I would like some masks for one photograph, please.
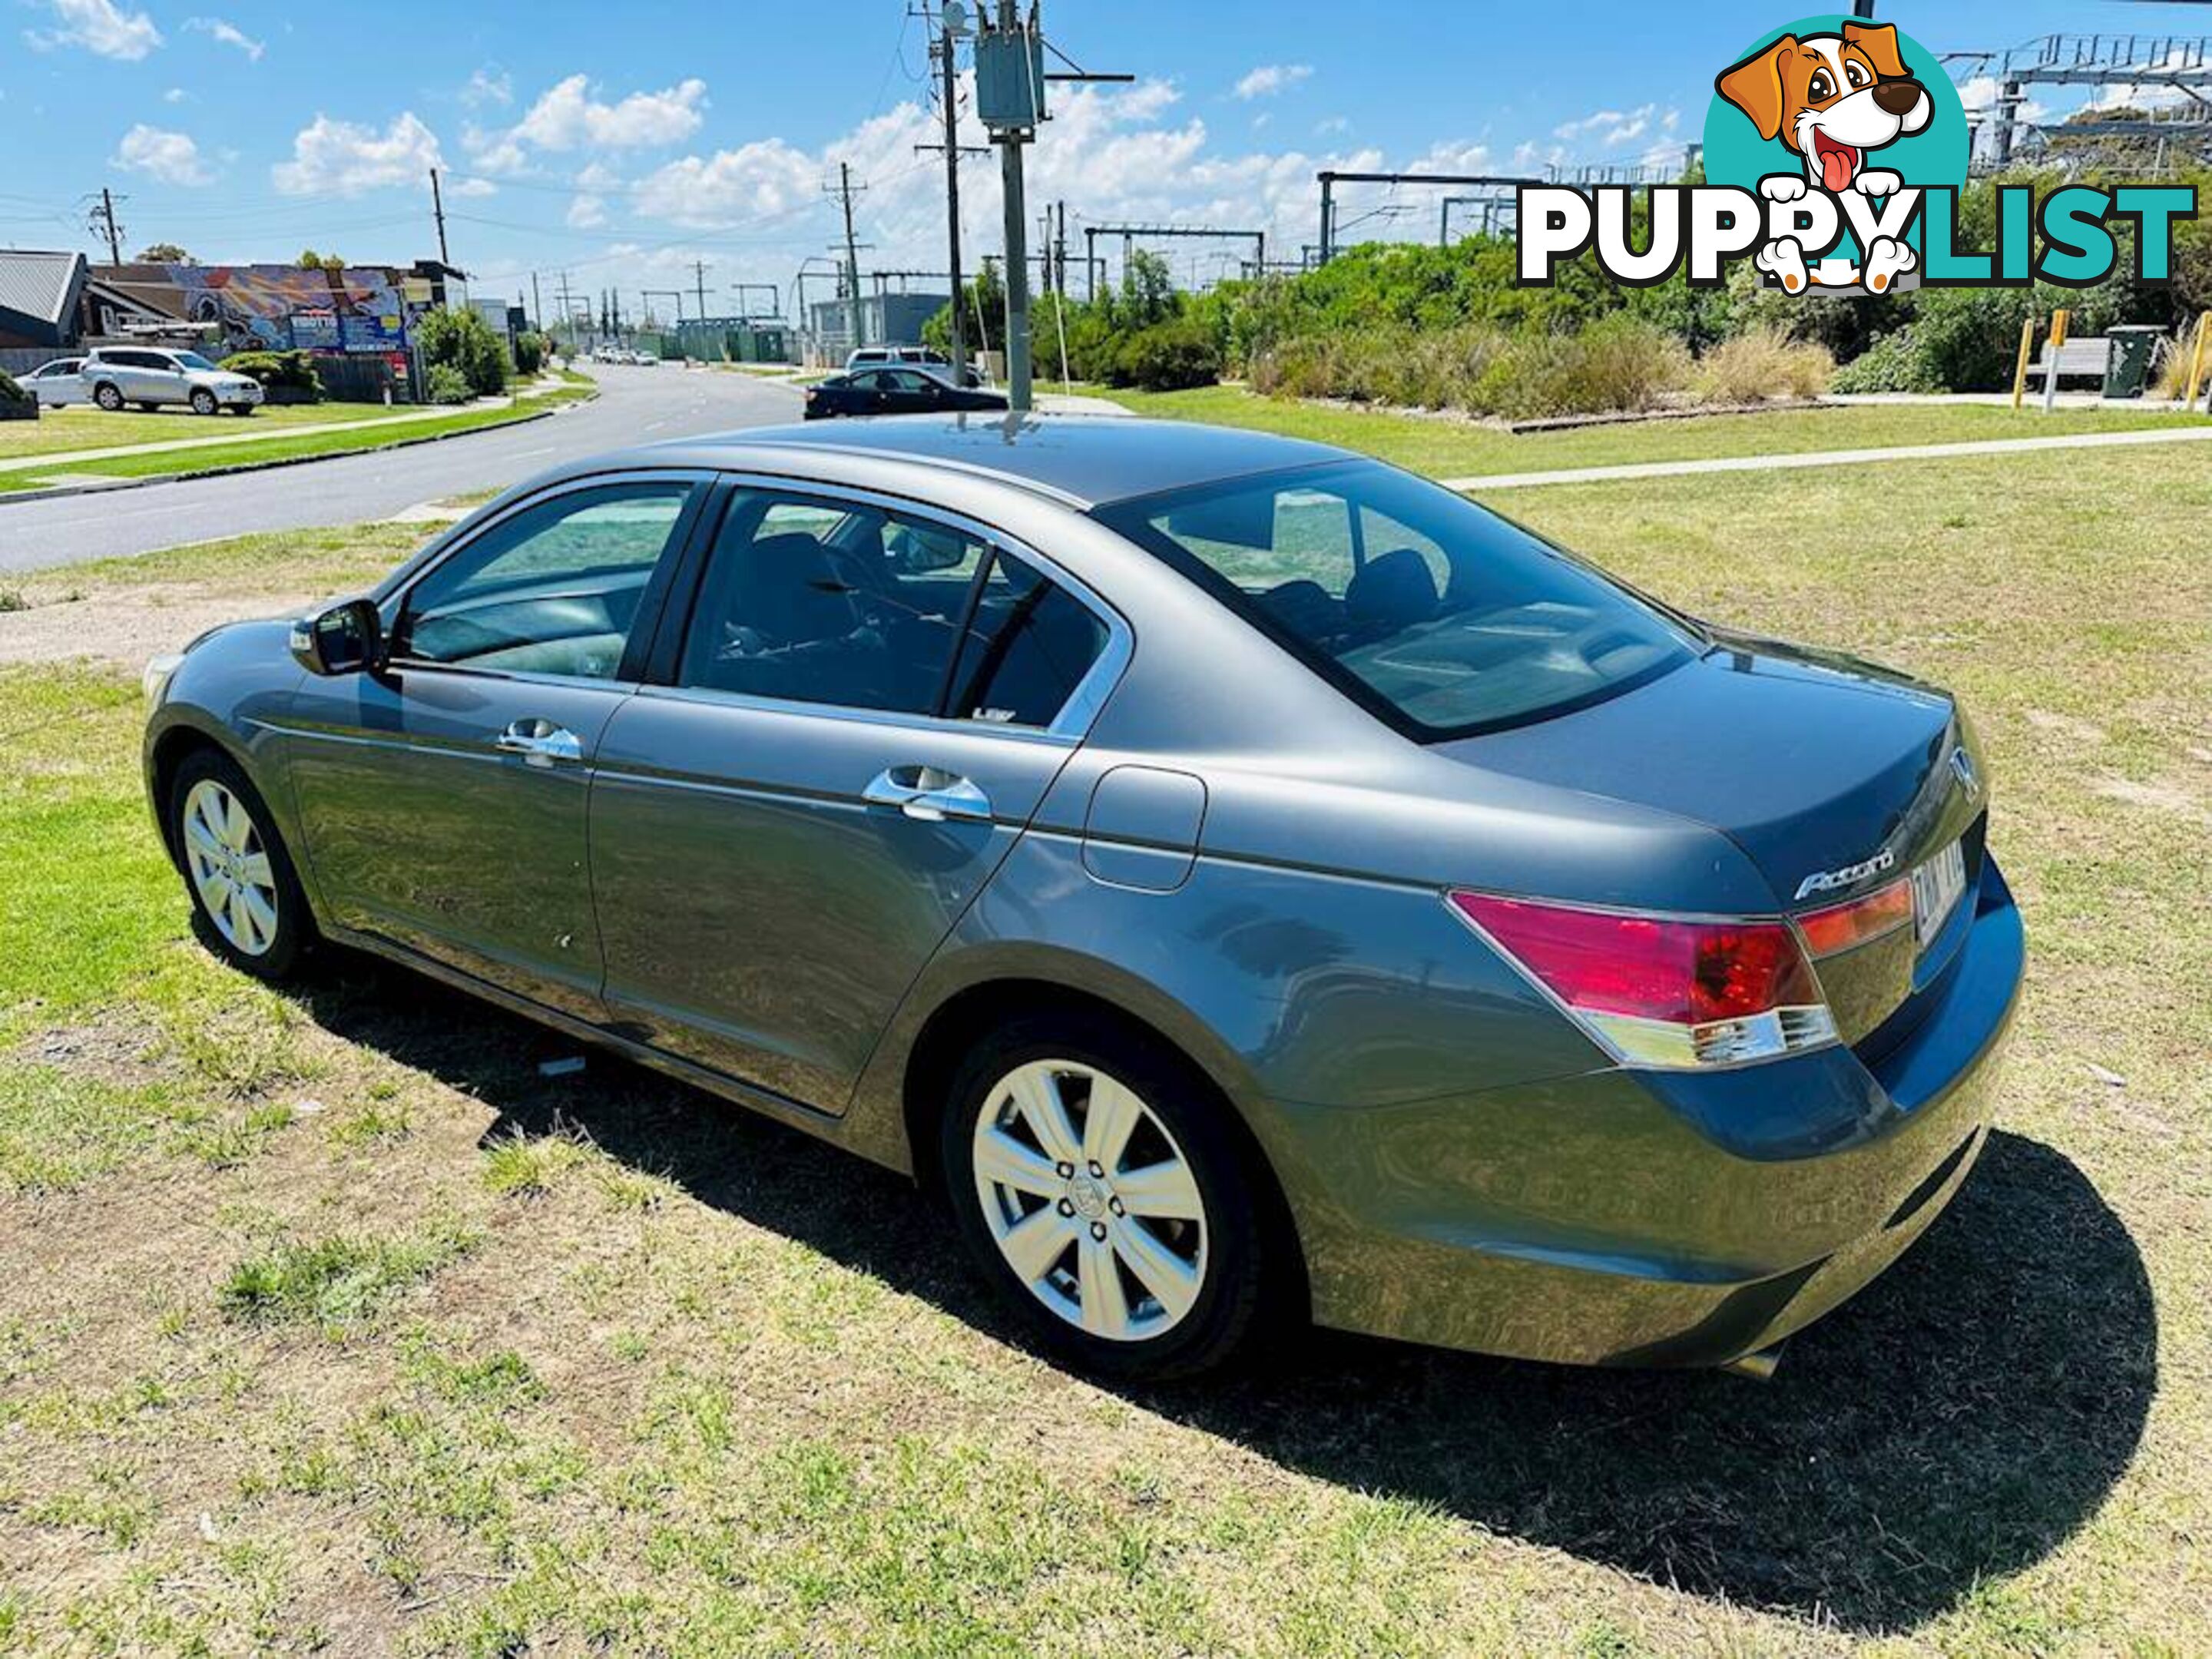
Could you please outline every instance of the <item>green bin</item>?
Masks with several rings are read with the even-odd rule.
[[[2140,398],[2144,393],[2157,343],[2166,331],[2155,325],[2123,325],[2109,328],[2106,334],[2112,342],[2101,393],[2107,399]]]

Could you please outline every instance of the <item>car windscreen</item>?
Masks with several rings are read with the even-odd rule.
[[[1185,574],[1354,699],[1411,737],[1430,742],[1526,722],[1593,702],[1660,675],[1690,659],[1700,643],[1685,625],[1543,539],[1443,489],[1376,462],[1352,461],[1260,475],[1110,504],[1093,515]]]
[[[197,352],[181,351],[174,354],[176,362],[185,368],[193,370],[213,371],[217,366]]]

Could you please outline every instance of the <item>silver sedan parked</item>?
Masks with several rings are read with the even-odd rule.
[[[213,948],[244,971],[278,979],[324,942],[373,950],[916,1176],[944,1199],[957,1237],[1044,1342],[1100,1372],[1152,1377],[1202,1370],[1294,1320],[1554,1361],[1771,1368],[1774,1347],[1903,1253],[1966,1179],[1988,1133],[1996,1057],[2022,976],[2021,921],[1988,844],[1988,771],[1968,720],[1948,694],[1860,661],[1723,632],[1637,593],[1466,499],[1395,469],[1320,446],[1182,423],[929,416],[760,432],[606,456],[511,490],[363,594],[299,622],[229,626],[154,670],[145,775],[160,825]]]
[[[53,360],[41,365],[20,379],[19,383],[42,407],[64,407],[88,401],[88,392],[84,386],[81,372],[84,360],[76,356]]]

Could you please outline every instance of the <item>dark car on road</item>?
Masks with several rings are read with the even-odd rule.
[[[553,471],[484,507],[366,592],[301,620],[222,627],[150,670],[145,779],[208,945],[243,971],[277,980],[330,945],[373,951],[915,1176],[944,1202],[943,1248],[965,1246],[1042,1341],[1103,1374],[1152,1377],[1200,1370],[1300,1322],[1556,1362],[1771,1369],[1776,1345],[1881,1273],[1943,1211],[1981,1152],[2025,954],[2021,918],[1989,846],[1989,775],[1971,723],[1948,693],[1866,662],[1701,623],[1437,484],[1328,447],[1182,422],[940,416],[753,432],[629,451]]]
[[[1009,405],[1004,393],[953,384],[949,368],[940,372],[923,366],[901,365],[863,368],[830,378],[806,389],[803,416],[809,420],[841,416],[960,412],[1006,411]]]

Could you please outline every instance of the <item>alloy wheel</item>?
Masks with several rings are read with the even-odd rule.
[[[1204,1201],[1192,1167],[1163,1121],[1134,1091],[1097,1067],[1072,1060],[1042,1060],[1023,1065],[1002,1078],[986,1095],[973,1130],[973,1170],[985,1221],[1002,1257],[1033,1297],[1061,1319],[1095,1337],[1124,1342],[1150,1340],[1172,1329],[1193,1310],[1205,1282],[1209,1236]]]
[[[278,928],[276,879],[261,831],[239,795],[211,777],[195,783],[186,795],[182,813],[183,842],[191,878],[210,922],[227,942],[246,957],[262,957],[276,944]]]

